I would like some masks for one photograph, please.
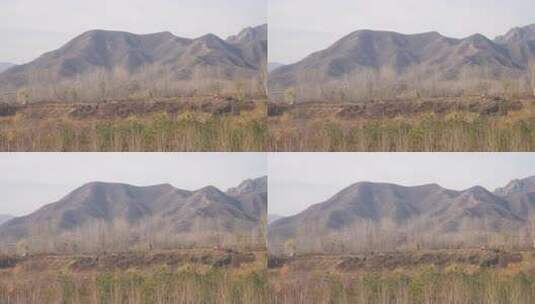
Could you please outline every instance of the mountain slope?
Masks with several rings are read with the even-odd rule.
[[[518,78],[527,75],[530,61],[535,60],[535,25],[516,29],[493,41],[479,34],[462,39],[456,39],[445,37],[436,32],[408,35],[393,32],[362,30],[351,33],[328,48],[310,55],[299,62],[279,68],[271,73],[270,86],[276,90],[302,86],[312,87],[321,83],[325,88],[332,86],[339,89],[357,84],[369,90],[372,82],[375,87],[387,88],[386,82],[393,82],[388,89],[400,91],[399,85],[410,86],[411,81],[434,81],[433,86],[437,86],[437,82],[451,82],[478,79],[497,80],[507,76]]]
[[[193,39],[177,37],[168,32],[140,35],[124,32],[96,30],[87,32],[75,38],[57,50],[44,54],[32,62],[14,67],[0,75],[0,91],[11,91],[28,87],[37,98],[44,94],[37,89],[60,83],[68,88],[81,90],[85,86],[97,86],[105,80],[110,84],[101,90],[117,91],[121,88],[125,91],[161,90],[162,85],[166,83],[169,91],[169,82],[180,83],[184,86],[188,85],[194,88],[200,88],[201,78],[205,83],[209,80],[228,81],[246,81],[261,75],[261,68],[267,60],[267,26],[246,29],[242,34],[226,41],[212,34]]]
[[[4,223],[13,218],[14,217],[10,215],[6,215],[2,214],[0,216],[0,225]]]
[[[248,240],[251,244],[262,240],[260,233],[263,213],[252,209],[249,204],[267,205],[266,196],[254,197],[255,201],[251,202],[255,190],[239,196],[230,196],[211,186],[194,191],[181,190],[169,185],[162,185],[139,187],[123,184],[114,184],[97,182],[85,185],[75,190],[57,202],[50,204],[27,216],[13,219],[0,226],[0,244],[13,244],[22,240],[33,243],[31,247],[38,251],[51,250],[50,246],[59,251],[58,244],[75,242],[78,247],[82,247],[86,250],[95,250],[94,246],[109,246],[109,250],[117,246],[121,249],[150,244],[151,247],[168,247],[202,245],[235,245],[238,236],[251,236]],[[84,242],[91,239],[91,244]]]
[[[250,27],[245,29],[236,36],[232,36],[227,39],[227,42],[237,46],[240,49],[242,57],[254,68],[259,71],[266,69],[267,61],[267,24],[254,27]]]
[[[267,199],[268,195],[267,184],[267,177],[261,177],[259,178],[246,180],[237,187],[228,190],[227,194],[237,199],[241,202],[241,208],[258,219],[263,223],[266,221],[267,215]]]
[[[0,73],[1,73],[14,66],[16,65],[13,64],[4,62],[0,62]]]
[[[271,250],[278,253],[289,251],[288,246],[294,247],[300,252],[357,252],[369,250],[391,250],[424,246],[432,248],[441,247],[488,244],[490,238],[498,243],[502,235],[527,230],[528,223],[524,215],[523,204],[529,201],[530,207],[535,205],[535,194],[522,198],[521,203],[517,203],[510,197],[499,196],[481,187],[475,187],[462,191],[447,190],[437,185],[428,185],[409,187],[390,184],[366,183],[357,183],[343,190],[327,201],[310,207],[298,215],[278,220],[270,225],[268,237]]]
[[[268,217],[268,224],[271,224],[277,221],[278,220],[283,218],[283,216],[281,216],[274,214],[269,214]]]
[[[283,64],[274,62],[270,62],[269,64],[268,62],[268,72],[270,73],[275,70],[285,65]]]
[[[495,40],[496,42],[506,44],[518,42],[522,42],[531,41],[535,40],[535,24],[534,24],[523,27],[517,27],[510,30],[505,35],[496,37]]]
[[[494,193],[499,196],[508,201],[511,209],[520,217],[527,222],[534,223],[535,209],[535,177],[530,177],[523,179],[517,179],[512,181],[504,187],[496,189]]]

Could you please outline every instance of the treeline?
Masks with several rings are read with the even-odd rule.
[[[229,71],[219,67],[211,67],[199,68],[189,75],[179,79],[174,72],[161,67],[147,66],[135,71],[129,71],[124,68],[116,68],[112,70],[102,68],[98,68],[82,75],[77,75],[68,80],[56,79],[52,71],[29,71],[30,75],[23,86],[12,88],[1,88],[0,93],[0,102],[17,103],[23,104],[46,101],[67,102],[96,102],[108,100],[146,100],[156,98],[168,98],[180,96],[217,95],[230,95],[239,98],[266,96],[267,72],[252,73],[247,77],[240,75],[234,75]]]
[[[88,253],[92,254],[136,251],[145,252],[155,250],[168,250],[209,248],[232,249],[243,251],[252,250],[265,250],[266,243],[265,232],[265,227],[261,225],[246,232],[220,232],[208,231],[202,227],[194,224],[188,232],[177,232],[172,224],[163,228],[165,224],[159,219],[151,219],[134,224],[121,220],[115,220],[111,222],[103,220],[95,220],[80,227],[66,232],[47,226],[43,227],[33,226],[26,236],[17,240],[0,242],[0,254],[24,256],[30,254],[73,254]]]
[[[437,70],[431,70],[414,67],[400,74],[387,68],[379,69],[364,68],[336,79],[323,76],[318,73],[308,73],[299,76],[294,86],[283,88],[272,86],[269,93],[272,101],[282,101],[291,103],[300,102],[328,101],[333,102],[364,102],[379,99],[411,99],[435,97],[457,97],[479,95],[501,96],[510,98],[535,95],[535,64],[530,64],[528,69],[524,71],[496,71],[489,68],[479,67],[465,67],[459,73],[452,75],[445,75]]]
[[[323,233],[314,227],[300,227],[295,236],[282,242],[278,240],[276,235],[271,235],[269,249],[271,253],[288,256],[312,254],[359,254],[377,252],[462,249],[475,248],[489,248],[508,250],[527,250],[535,247],[535,219],[516,229],[509,229],[505,228],[490,230],[484,219],[479,222],[475,221],[462,224],[458,231],[447,232],[437,231],[430,227],[418,227],[418,222],[401,226],[388,220],[377,222],[369,220],[364,220],[359,223],[328,234]]]

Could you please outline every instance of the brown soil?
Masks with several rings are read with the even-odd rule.
[[[513,253],[496,250],[465,250],[461,251],[438,251],[416,252],[380,253],[363,255],[341,256],[333,256],[313,255],[294,257],[270,257],[268,261],[268,267],[272,269],[287,267],[300,271],[304,271],[316,269],[329,269],[344,272],[375,271],[402,269],[408,269],[423,266],[434,266],[442,268],[452,265],[469,265],[484,268],[505,268],[512,264],[521,263],[523,260],[523,254],[519,252]]]
[[[424,113],[447,114],[453,112],[461,111],[479,114],[485,116],[502,116],[506,115],[510,112],[522,110],[524,106],[523,102],[515,100],[508,100],[498,97],[469,97],[465,98],[439,98],[420,100],[402,100],[374,101],[356,104],[340,103],[305,103],[292,105],[281,103],[270,103],[268,106],[268,116],[272,117],[279,116],[287,112],[291,112],[299,118],[304,118],[319,117],[327,115],[334,115],[339,118],[343,119],[395,117],[400,116],[410,116]]]
[[[113,254],[97,256],[81,257],[75,259],[70,268],[74,271],[80,271],[114,269],[125,270],[134,267],[149,267],[157,265],[179,266],[186,264],[198,264],[217,267],[238,267],[242,264],[253,263],[256,259],[255,255],[251,253],[237,253],[233,252],[215,253],[205,253],[197,254],[172,252],[170,253],[140,254],[133,253],[123,254]]]
[[[231,100],[194,102],[178,102],[168,101],[146,102],[116,102],[78,105],[71,111],[70,116],[78,118],[114,118],[119,117],[124,118],[133,115],[140,116],[152,113],[164,112],[170,114],[177,114],[193,111],[207,113],[217,116],[226,115],[239,115],[241,111],[252,111],[256,106],[254,101],[240,102],[230,99]]]
[[[12,116],[20,112],[26,116],[33,119],[41,119],[55,117],[67,116],[77,119],[85,119],[92,118],[101,119],[124,118],[134,115],[137,116],[143,116],[162,112],[174,115],[186,112],[199,112],[211,114],[215,116],[228,115],[239,115],[243,111],[245,112],[254,110],[259,103],[253,100],[241,101],[228,97],[224,98],[212,97],[208,98],[185,99],[179,100],[173,99],[149,101],[109,101],[97,103],[75,103],[45,102],[27,105],[15,105],[4,103],[0,103],[0,117]]]
[[[70,270],[75,272],[98,271],[126,270],[133,268],[149,268],[162,265],[177,267],[183,265],[195,264],[221,268],[238,268],[243,265],[255,263],[258,258],[258,253],[254,252],[249,252],[245,253],[228,250],[181,250],[179,251],[168,251],[145,253],[138,252],[124,253],[114,253],[95,255],[36,255],[25,257],[20,257],[4,256],[0,257],[0,270],[9,270],[17,267],[29,272],[36,271],[56,270],[66,267]]]
[[[20,258],[16,257],[2,255],[1,257],[0,255],[0,269],[6,269],[15,267],[20,260]]]
[[[461,253],[437,252],[439,253],[407,254],[381,254],[366,256],[345,258],[337,265],[337,269],[343,271],[368,270],[384,269],[391,270],[398,268],[404,268],[423,265],[432,265],[440,267],[445,267],[452,264],[463,264],[474,265],[484,267],[496,267],[505,268],[511,263],[516,263],[521,262],[523,258],[521,254],[515,254],[493,251],[487,251],[485,252]]]
[[[6,103],[0,102],[0,117],[3,117],[15,115],[18,110],[20,109],[20,106],[14,105],[13,105]]]

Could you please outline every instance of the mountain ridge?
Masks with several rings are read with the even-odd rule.
[[[226,81],[230,83],[238,81],[247,81],[261,77],[262,70],[267,63],[267,35],[267,25],[246,28],[241,34],[224,39],[212,34],[207,34],[197,38],[185,38],[176,36],[169,32],[163,32],[148,34],[136,34],[122,31],[92,30],[84,32],[57,49],[43,54],[31,62],[15,66],[0,74],[0,90],[6,92],[28,89],[28,95],[38,99],[52,99],[44,93],[47,86],[61,87],[64,92],[53,98],[67,98],[70,90],[77,90],[75,97],[89,99],[96,99],[88,96],[91,92],[84,91],[85,86],[92,87],[106,79],[107,84],[103,84],[102,91],[120,96],[146,90],[161,91],[163,83],[175,82],[175,90],[191,91],[200,88],[199,80]]]
[[[512,77],[516,79],[529,77],[529,63],[535,61],[535,24],[517,29],[523,34],[514,34],[512,29],[508,34],[492,40],[478,33],[461,39],[446,37],[437,32],[431,32],[412,34],[404,34],[391,31],[357,30],[343,37],[327,48],[311,54],[297,62],[277,69],[271,72],[270,87],[276,91],[303,86],[309,88],[321,83],[325,90],[339,90],[344,87],[353,86],[353,90],[365,91],[367,83],[371,82],[378,88],[385,81],[383,91],[395,91],[400,94],[408,88],[398,88],[402,85],[416,91],[431,90],[428,85],[437,90],[438,84],[443,83],[441,90],[447,88],[446,82],[460,82],[463,78],[497,81],[505,77]],[[411,87],[410,83],[416,81],[427,81],[425,88]],[[532,93],[534,88],[524,88]],[[467,86],[464,90],[473,90]],[[357,92],[362,95],[366,92]]]
[[[404,186],[388,183],[358,182],[347,187],[325,201],[311,206],[297,215],[278,220],[269,226],[268,239],[275,253],[284,252],[288,240],[296,243],[301,253],[335,250],[344,252],[372,250],[392,250],[414,246],[425,246],[433,248],[448,246],[462,246],[462,244],[487,245],[491,235],[495,237],[494,241],[499,242],[499,236],[504,234],[530,233],[530,216],[535,214],[535,188],[527,187],[512,187],[505,193],[499,188],[496,192],[492,192],[478,185],[464,190],[449,190],[437,184],[431,184],[415,186]],[[523,184],[535,185],[535,177],[521,180]],[[316,236],[315,240],[307,240],[306,236],[312,233]],[[519,243],[527,241],[518,239]]]
[[[213,186],[208,186],[192,191],[179,189],[169,184],[163,184],[147,186],[136,186],[120,183],[90,182],[72,191],[61,199],[45,206],[26,216],[14,218],[0,225],[0,243],[7,244],[33,240],[36,251],[46,251],[51,244],[55,246],[64,239],[83,243],[84,238],[94,239],[102,237],[107,246],[112,241],[104,236],[99,236],[95,229],[105,229],[123,248],[149,242],[156,247],[175,246],[191,244],[219,245],[223,242],[228,245],[236,243],[236,237],[240,235],[250,235],[250,243],[257,242],[262,239],[260,232],[264,213],[261,209],[267,210],[267,196],[255,189],[247,189],[238,195],[232,196]],[[42,239],[44,243],[36,242],[35,239]],[[89,245],[85,244],[87,250],[91,250]],[[258,180],[248,180],[253,183]]]
[[[0,214],[0,225],[1,225],[11,219],[15,217],[14,216],[6,214]]]
[[[15,66],[15,64],[7,62],[0,62],[0,73],[1,73]]]

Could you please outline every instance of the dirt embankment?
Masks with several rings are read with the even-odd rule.
[[[15,267],[22,259],[18,257],[2,255],[0,255],[0,270],[2,269],[6,269]]]
[[[220,268],[237,268],[243,265],[255,263],[258,258],[258,254],[254,252],[239,252],[228,250],[221,250],[219,251],[173,251],[165,252],[139,253],[135,252],[127,253],[114,253],[95,255],[36,255],[24,257],[4,256],[0,256],[0,270],[8,270],[17,267],[30,271],[40,271],[69,268],[68,269],[75,272],[125,270],[133,268],[149,268],[162,265],[172,266],[191,265],[191,264],[202,265]]]
[[[134,267],[149,267],[159,265],[178,266],[188,264],[198,264],[216,267],[230,267],[234,268],[244,264],[254,263],[256,259],[255,253],[242,253],[227,251],[228,252],[195,254],[169,253],[141,254],[134,253],[118,254],[112,254],[96,256],[81,257],[76,259],[71,265],[71,270],[76,271],[101,270],[112,269],[125,270]]]
[[[199,112],[211,114],[216,116],[227,115],[238,115],[243,111],[250,111],[256,108],[256,103],[253,101],[240,102],[233,99],[227,99],[219,101],[185,102],[159,101],[153,102],[115,102],[92,104],[84,104],[75,106],[69,115],[78,118],[124,118],[132,115],[141,116],[152,113],[157,113],[164,112],[170,114],[179,114],[185,112]]]
[[[2,102],[0,102],[0,117],[3,117],[15,115],[21,108],[24,108],[22,106],[14,105]]]
[[[444,268],[450,265],[469,265],[484,268],[505,268],[512,264],[521,263],[524,258],[523,253],[517,252],[508,252],[497,250],[485,250],[475,251],[452,251],[420,252],[379,253],[363,255],[343,256],[332,256],[314,255],[294,257],[270,257],[268,261],[268,267],[273,269],[287,266],[299,270],[306,270],[322,268],[345,272],[372,271],[394,270],[401,268],[410,268],[433,265],[440,268]]]
[[[78,119],[95,118],[100,119],[125,118],[132,115],[141,116],[164,112],[169,114],[174,115],[186,112],[200,112],[210,114],[215,116],[230,115],[238,115],[242,112],[252,111],[258,106],[258,102],[253,100],[241,101],[233,98],[227,97],[225,98],[210,98],[190,100],[167,100],[145,101],[108,101],[96,103],[67,103],[47,102],[25,105],[20,105],[4,103],[0,103],[0,117],[12,116],[20,112],[31,118],[39,119],[62,116],[67,116]]]
[[[306,103],[298,104],[270,103],[268,106],[268,116],[273,117],[279,116],[287,112],[298,112],[301,116],[308,117],[318,117],[326,115],[334,115],[339,118],[344,119],[369,118],[391,118],[399,116],[411,116],[425,113],[446,114],[453,112],[465,112],[476,113],[483,116],[503,116],[508,114],[508,113],[521,110],[524,106],[521,101],[508,100],[498,97],[475,97],[470,98],[437,98],[417,101],[413,100],[374,101],[370,102],[349,104],[335,103]]]

